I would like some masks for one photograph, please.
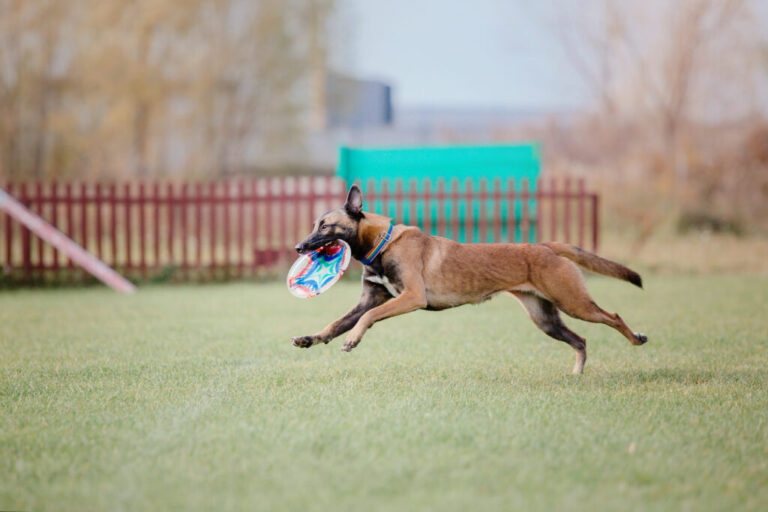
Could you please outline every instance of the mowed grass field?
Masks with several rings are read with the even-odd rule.
[[[291,347],[289,336],[312,333],[346,310],[357,298],[360,284],[348,277],[320,298],[301,301],[290,296],[282,283],[144,287],[135,296],[123,297],[104,288],[8,291],[0,293],[0,510],[157,510],[161,509],[318,510],[766,510],[768,506],[768,276],[646,276],[646,291],[606,278],[587,279],[598,305],[621,314],[633,329],[649,334],[649,344],[636,348],[610,328],[569,319],[565,321],[588,339],[589,357],[584,376],[571,376],[574,351],[537,331],[514,300],[508,297],[439,313],[419,312],[378,323],[351,354],[340,352],[341,340],[307,350]]]

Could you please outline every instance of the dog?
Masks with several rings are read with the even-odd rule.
[[[389,218],[362,210],[363,197],[359,187],[355,184],[349,189],[345,204],[340,208],[326,212],[315,221],[312,232],[294,248],[303,255],[339,239],[348,243],[353,257],[363,262],[362,293],[358,303],[344,315],[316,334],[291,338],[295,347],[307,348],[329,341],[348,331],[342,350],[348,352],[357,346],[365,333],[375,322],[420,309],[438,311],[466,304],[481,303],[502,292],[510,293],[520,302],[535,325],[549,336],[569,344],[578,353],[572,373],[582,374],[587,357],[586,340],[565,326],[560,316],[560,310],[577,319],[605,324],[617,330],[634,345],[644,345],[648,340],[644,334],[633,332],[618,314],[605,312],[590,297],[578,265],[590,271],[624,280],[642,288],[641,276],[628,268],[569,244],[555,242],[535,244],[498,243],[488,244],[463,244],[443,237],[426,235],[417,227],[393,224]]]

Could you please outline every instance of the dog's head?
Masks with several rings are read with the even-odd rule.
[[[359,223],[365,216],[362,210],[362,194],[360,188],[355,184],[350,189],[345,203],[341,208],[328,211],[315,220],[312,232],[301,242],[294,247],[298,253],[305,254],[315,250],[335,240],[343,240],[355,248],[358,243],[358,237]]]

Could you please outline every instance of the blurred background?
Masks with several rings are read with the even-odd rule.
[[[543,176],[581,176],[602,195],[607,253],[634,259],[647,250],[645,265],[675,268],[702,242],[719,267],[731,268],[733,260],[751,269],[764,267],[768,221],[768,3],[756,0],[547,1],[477,0],[473,2],[332,0],[139,0],[115,2],[88,0],[0,0],[0,181],[50,180],[219,180],[231,177],[329,175],[336,169],[339,145],[373,147],[540,142]],[[711,240],[715,234],[742,240],[745,246],[718,249]]]

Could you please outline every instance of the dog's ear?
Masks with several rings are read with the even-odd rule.
[[[347,212],[352,216],[357,218],[362,216],[362,206],[363,202],[362,193],[359,187],[355,183],[350,187],[344,207]]]

